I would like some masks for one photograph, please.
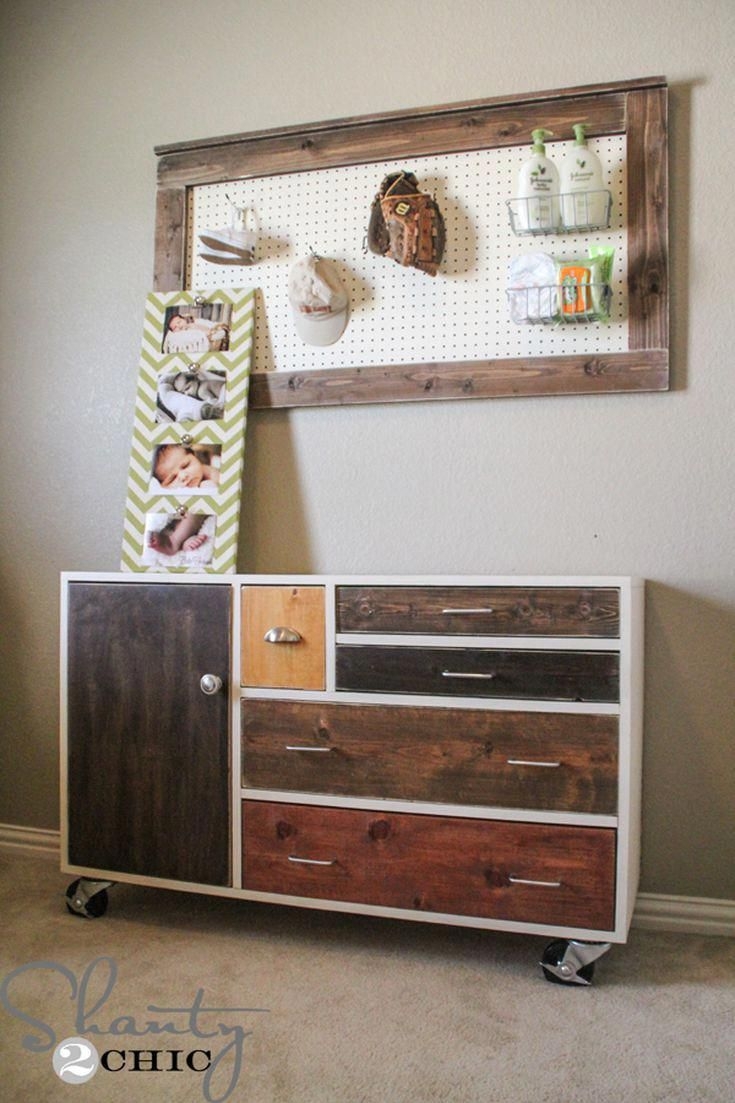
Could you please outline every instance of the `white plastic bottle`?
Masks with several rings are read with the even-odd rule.
[[[574,124],[575,142],[566,152],[562,160],[560,174],[562,219],[566,229],[604,228],[608,225],[610,196],[604,188],[602,167],[598,155],[588,147],[585,135],[585,124]]]
[[[559,228],[560,220],[559,195],[560,189],[559,173],[554,163],[547,157],[544,142],[546,138],[552,136],[548,130],[537,129],[532,132],[533,141],[532,156],[522,165],[519,176],[516,209],[516,228],[523,232],[553,232]]]

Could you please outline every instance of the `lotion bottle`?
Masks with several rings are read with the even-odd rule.
[[[575,141],[562,160],[560,176],[562,220],[566,229],[604,228],[608,225],[610,196],[604,189],[602,167],[599,157],[587,145],[584,123],[574,124]]]
[[[560,219],[559,198],[559,173],[554,163],[547,157],[544,142],[546,138],[551,136],[551,132],[543,129],[537,129],[532,132],[533,142],[531,157],[522,165],[519,176],[517,200],[518,229],[522,231],[553,232],[559,228]]]

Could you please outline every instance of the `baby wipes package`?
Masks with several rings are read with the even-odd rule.
[[[610,285],[615,247],[591,245],[586,257],[555,258],[555,264],[561,317],[563,321],[593,320],[604,321],[609,319]]]

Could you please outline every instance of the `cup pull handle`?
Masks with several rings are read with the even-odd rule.
[[[265,642],[276,644],[294,644],[300,642],[302,638],[299,632],[294,629],[284,626],[275,626],[268,629],[263,637]]]

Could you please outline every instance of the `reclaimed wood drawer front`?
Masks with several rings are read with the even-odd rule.
[[[501,650],[478,648],[422,648],[402,646],[338,645],[336,651],[336,689],[360,692],[375,692],[612,703],[619,699],[619,658],[617,653],[539,650]]]
[[[420,634],[553,636],[561,637],[614,638],[620,634],[619,590],[612,588],[562,588],[488,587],[342,586],[337,588],[337,631],[341,633],[359,632]]]
[[[248,890],[502,920],[609,930],[613,928],[615,856],[615,833],[612,829],[488,821],[430,816],[246,801],[243,808],[243,887]]]
[[[499,807],[615,814],[617,809],[617,717],[371,705],[343,704],[244,699],[241,710],[243,787]]]
[[[325,592],[323,586],[292,586],[248,585],[241,588],[242,638],[241,683],[246,686],[321,690],[325,688]]]

